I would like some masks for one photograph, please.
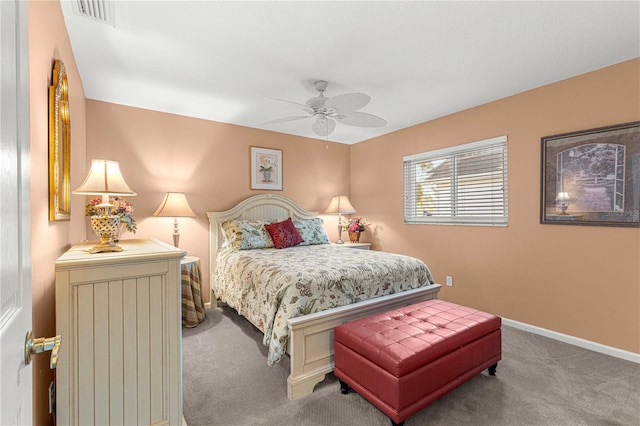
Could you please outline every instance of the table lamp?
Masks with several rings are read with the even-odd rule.
[[[100,243],[93,247],[89,253],[112,252],[122,251],[122,247],[118,246],[113,240],[118,231],[120,224],[120,220],[119,216],[110,214],[113,207],[116,207],[109,203],[109,196],[133,196],[138,195],[130,189],[126,183],[121,173],[119,166],[119,162],[115,161],[99,159],[93,159],[90,170],[83,184],[72,193],[78,195],[98,195],[102,196],[102,202],[95,207],[100,211],[102,208],[102,214],[91,216],[91,225],[96,234],[100,237]]]
[[[560,215],[567,215],[566,211],[568,208],[569,203],[570,199],[568,192],[559,192],[556,198],[557,205],[558,205],[561,211]]]
[[[178,217],[195,217],[196,215],[188,204],[184,193],[180,192],[167,192],[164,199],[159,207],[153,214],[153,216],[166,217],[174,217],[174,229],[173,236],[174,246],[178,248],[179,238]]]
[[[331,201],[325,212],[329,214],[339,214],[338,223],[338,240],[335,242],[338,244],[343,244],[341,237],[343,225],[342,218],[342,214],[351,214],[356,213],[356,211],[350,202],[347,196],[343,195],[339,196],[334,196]]]

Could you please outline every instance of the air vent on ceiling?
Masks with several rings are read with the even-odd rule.
[[[72,2],[74,13],[80,16],[94,20],[115,27],[115,0],[76,0]]]

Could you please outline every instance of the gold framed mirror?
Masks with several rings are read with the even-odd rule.
[[[55,59],[52,77],[52,83],[49,87],[49,221],[62,221],[70,219],[70,132],[71,132],[67,76],[65,67],[62,61]]]

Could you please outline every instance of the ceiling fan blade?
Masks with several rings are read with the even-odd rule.
[[[332,108],[337,110],[341,112],[350,111],[354,111],[361,108],[365,106],[370,102],[371,98],[367,95],[363,93],[349,93],[345,94],[338,95],[327,100],[325,104],[325,108]]]
[[[313,108],[310,108],[308,105],[292,101],[276,98],[270,98],[270,99],[285,103],[291,104],[299,107],[305,112],[309,114],[313,114],[314,112]]]
[[[285,122],[297,120],[302,119],[310,118],[312,116],[288,116],[290,117],[285,117],[265,122],[261,123],[264,124],[271,124]]]
[[[387,124],[386,120],[372,114],[360,112],[350,112],[342,116],[337,117],[341,123],[353,126],[366,127],[381,127]]]
[[[305,109],[309,109],[307,105],[292,101],[276,98],[271,97],[270,99],[275,100],[281,102],[293,104],[301,107]]]
[[[333,119],[326,118],[319,120],[315,121],[312,125],[312,129],[317,135],[322,136],[327,136],[331,134],[335,130],[336,124]]]

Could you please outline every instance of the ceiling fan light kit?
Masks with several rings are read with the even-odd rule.
[[[328,81],[320,80],[314,83],[314,89],[319,92],[319,95],[306,101],[304,105],[295,102],[277,99],[281,101],[294,104],[300,106],[304,112],[308,114],[303,116],[294,116],[279,118],[263,124],[271,124],[291,121],[310,118],[316,118],[310,129],[317,135],[325,137],[331,134],[335,129],[336,125],[336,121],[346,125],[362,127],[381,127],[387,124],[386,120],[372,114],[356,111],[365,106],[370,102],[371,98],[367,95],[363,93],[350,93],[338,95],[328,99],[324,94],[328,86]]]

